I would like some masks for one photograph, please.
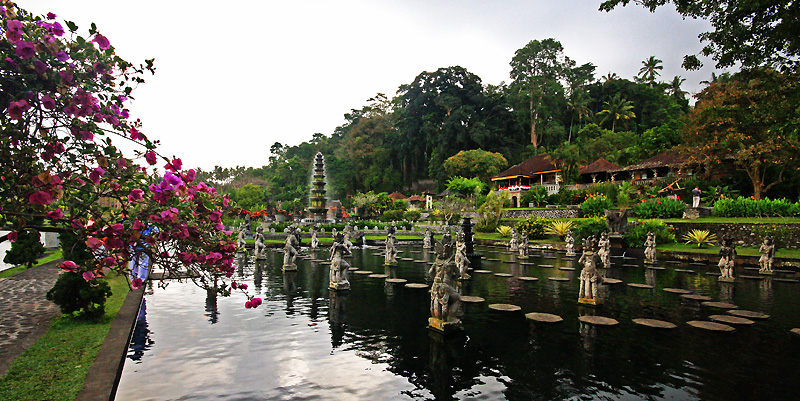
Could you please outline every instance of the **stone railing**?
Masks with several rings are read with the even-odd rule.
[[[579,206],[567,206],[569,207],[550,208],[530,210],[521,210],[509,209],[503,211],[502,218],[522,218],[537,217],[551,219],[558,219],[577,218],[581,217],[581,212]]]

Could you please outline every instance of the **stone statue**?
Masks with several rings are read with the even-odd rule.
[[[572,230],[568,230],[565,241],[566,241],[566,256],[574,256],[576,255],[574,245],[575,240],[573,235]]]
[[[338,233],[334,240],[332,247],[330,249],[330,262],[331,260],[329,279],[329,288],[335,290],[350,290],[350,284],[347,277],[347,273],[350,266],[347,262],[343,260],[343,257],[350,254],[352,252],[346,246],[344,242],[344,236],[342,233]]]
[[[246,243],[245,239],[246,235],[246,230],[243,222],[241,226],[240,226],[237,238],[237,244],[238,252],[245,252],[246,248]]]
[[[603,232],[600,237],[600,239],[598,242],[598,255],[603,268],[610,268],[610,257],[611,249],[609,236],[608,232]]]
[[[579,297],[578,302],[584,304],[597,305],[603,302],[598,296],[598,288],[602,281],[602,276],[596,267],[599,260],[597,253],[597,244],[596,240],[593,236],[584,239],[583,246],[582,255],[579,260],[578,263],[583,265],[580,275]]]
[[[259,225],[255,234],[255,238],[254,253],[257,260],[265,259],[264,252],[266,249],[264,242],[265,238],[263,228]]]
[[[773,274],[773,267],[775,250],[774,239],[770,236],[766,236],[764,242],[761,246],[759,250],[761,257],[759,258],[760,274],[771,275]]]
[[[728,235],[722,238],[719,254],[720,258],[718,265],[720,269],[721,275],[718,280],[725,282],[734,282],[735,280],[734,274],[736,257],[737,255],[733,241]]]
[[[433,235],[429,227],[427,227],[423,239],[423,249],[430,249],[434,246],[432,245],[433,239]]]
[[[351,253],[353,245],[351,240],[352,236],[353,233],[352,228],[349,223],[345,225],[343,232],[343,243]]]
[[[527,259],[528,257],[529,243],[529,239],[527,231],[523,231],[520,242],[518,247],[519,257],[521,259]]]
[[[284,256],[283,271],[290,271],[297,270],[297,265],[296,267],[295,261],[298,251],[299,244],[295,235],[294,228],[290,226],[284,231],[287,231],[287,235],[285,241],[284,252]]]
[[[387,236],[385,242],[385,265],[393,265],[397,264],[397,250],[396,246],[397,244],[397,240],[394,234],[396,232],[396,228],[393,226],[389,226],[387,229]]]
[[[317,236],[317,227],[316,225],[311,228],[311,242],[310,246],[312,250],[315,250],[319,248],[319,240]]]
[[[656,240],[655,233],[651,232],[648,232],[646,241],[644,242],[645,249],[644,253],[645,257],[645,263],[654,264],[656,263]]]
[[[622,234],[626,231],[628,218],[627,217],[628,209],[623,209],[618,211],[614,210],[605,210],[606,219],[607,225],[611,234]]]
[[[440,241],[436,241],[435,248],[436,258],[430,272],[434,277],[434,281],[430,291],[431,295],[431,316],[428,321],[430,327],[441,332],[462,329],[461,322],[458,317],[460,313],[460,286],[458,280],[460,273],[452,262],[454,255],[452,242],[446,233]]]
[[[512,234],[511,239],[508,244],[510,251],[515,252],[517,252],[519,249],[518,234],[516,228],[515,228],[513,229],[512,230]]]
[[[460,279],[465,280],[472,278],[471,277],[466,270],[469,268],[469,260],[467,256],[465,237],[465,234],[460,230],[457,235],[455,251],[455,263],[460,275]]]

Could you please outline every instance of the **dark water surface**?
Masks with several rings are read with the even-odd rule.
[[[245,297],[239,293],[227,298],[210,297],[192,283],[172,283],[165,289],[155,289],[146,296],[121,379],[116,400],[438,400],[461,399],[490,400],[643,400],[800,400],[800,338],[790,334],[789,329],[800,326],[800,284],[775,280],[782,277],[798,278],[796,272],[759,280],[739,278],[733,286],[717,283],[716,267],[659,262],[665,270],[645,269],[641,261],[616,258],[605,276],[620,279],[625,283],[605,286],[606,304],[595,309],[578,306],[577,299],[579,269],[575,262],[558,253],[538,252],[524,264],[504,262],[517,259],[498,248],[477,247],[485,257],[504,261],[483,261],[483,270],[540,278],[535,282],[475,273],[463,293],[486,298],[485,304],[464,304],[464,336],[443,340],[426,329],[430,299],[426,289],[413,289],[350,272],[351,292],[328,292],[328,266],[298,258],[299,272],[286,274],[281,271],[282,255],[271,251],[266,262],[241,266],[236,275],[265,301],[255,310],[244,309]],[[708,320],[709,315],[726,313],[662,290],[667,287],[682,288],[772,316],[751,326],[736,326],[735,333],[710,333],[684,324],[690,320]],[[354,251],[351,265],[384,274],[383,259],[374,248]],[[401,259],[395,273],[409,282],[425,283],[426,264]],[[597,327],[579,323],[578,315],[593,314],[618,319],[619,326]],[[632,318],[654,318],[678,324],[675,330],[650,329],[633,324]],[[559,314],[565,322],[555,324],[531,323],[523,316],[530,311]],[[434,255],[419,253],[419,246],[401,246],[399,257],[432,260]],[[522,306],[522,313],[497,312],[487,309],[490,303],[510,303]],[[627,283],[652,284],[656,289],[628,288]],[[547,280],[555,276],[570,278],[564,282]],[[327,259],[327,251],[318,251],[317,258]],[[738,274],[758,275],[740,267]],[[696,273],[680,273],[674,269],[693,269]],[[557,267],[576,267],[572,272]]]

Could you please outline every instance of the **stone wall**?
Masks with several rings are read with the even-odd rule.
[[[676,239],[679,239],[693,229],[708,230],[720,239],[726,235],[730,235],[737,244],[747,246],[758,246],[762,243],[752,232],[753,226],[766,225],[770,224],[740,223],[706,223],[682,222],[678,223],[671,223],[675,228]],[[786,242],[785,247],[795,249],[800,248],[800,224],[785,224],[791,233],[790,237]]]
[[[551,219],[560,219],[577,218],[581,217],[581,213],[580,208],[576,206],[577,207],[557,208],[551,208],[531,210],[518,210],[512,209],[503,211],[502,218],[522,218],[537,217]]]

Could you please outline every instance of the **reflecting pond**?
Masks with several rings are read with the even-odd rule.
[[[538,251],[523,263],[501,248],[478,246],[486,273],[475,273],[462,292],[485,298],[486,302],[463,304],[464,335],[445,339],[426,330],[430,299],[427,289],[410,288],[350,271],[351,290],[337,293],[328,290],[328,266],[319,261],[297,258],[298,272],[281,272],[282,254],[269,251],[267,261],[240,263],[236,275],[265,301],[256,310],[245,310],[243,294],[217,299],[190,283],[170,283],[166,289],[153,288],[145,297],[119,385],[116,400],[284,400],[507,399],[514,400],[607,399],[619,400],[660,399],[692,400],[797,399],[800,388],[800,339],[788,331],[800,325],[800,286],[796,272],[780,272],[774,277],[756,278],[758,272],[740,267],[738,273],[755,278],[737,278],[736,284],[717,283],[715,265],[661,260],[656,269],[646,269],[641,260],[615,257],[605,275],[623,282],[602,287],[606,303],[595,309],[577,304],[579,269],[575,261],[558,252]],[[426,283],[426,271],[434,254],[422,251],[419,245],[402,245],[397,270],[386,272],[379,248],[355,249],[350,265],[376,273],[390,273],[411,283]],[[726,312],[662,289],[679,288],[737,305],[741,309],[763,312],[771,316],[729,333],[709,332],[685,324]],[[652,329],[633,324],[633,318],[654,318],[678,324],[675,330]],[[589,314],[618,319],[618,326],[600,327],[581,323],[577,317]],[[535,323],[524,318],[529,311],[561,315],[562,323]],[[519,305],[523,312],[496,312],[487,307],[495,302]],[[327,259],[327,249],[312,253],[319,260]],[[628,283],[650,284],[654,289],[630,287]],[[536,277],[538,281],[521,280],[517,277]],[[512,277],[497,276],[493,273],[510,273]]]

